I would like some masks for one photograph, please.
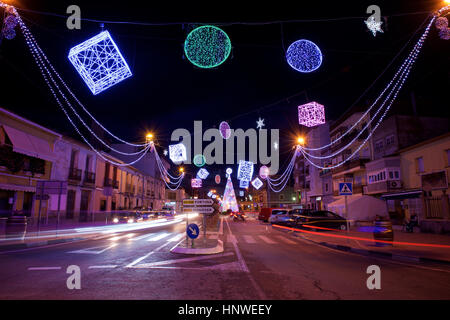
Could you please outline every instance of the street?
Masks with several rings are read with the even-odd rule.
[[[95,239],[0,254],[1,282],[0,299],[125,299],[152,300],[163,299],[210,300],[233,299],[243,300],[260,299],[288,300],[309,299],[450,299],[450,268],[440,265],[421,264],[386,260],[339,251],[316,245],[292,234],[278,230],[270,225],[253,219],[242,222],[235,222],[225,217],[223,223],[223,234],[218,237],[224,241],[224,253],[210,255],[191,255],[171,253],[170,249],[185,239],[186,222],[182,221],[175,225],[100,236]],[[370,265],[378,265],[381,271],[381,290],[369,290],[365,283],[370,275],[365,272]],[[66,284],[68,277],[67,268],[72,265],[80,266],[81,274],[81,288],[69,290]]]

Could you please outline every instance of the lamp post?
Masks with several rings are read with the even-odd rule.
[[[305,203],[305,209],[306,207],[307,200],[306,191],[306,169],[305,171],[306,165],[306,159],[304,155],[303,157],[303,188]],[[306,142],[304,137],[303,136],[299,136],[297,139],[298,147],[300,147],[300,148],[304,147]]]

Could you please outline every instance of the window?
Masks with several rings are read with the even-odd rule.
[[[329,183],[326,183],[325,186],[325,192],[328,192],[328,187],[329,189],[328,184]]]
[[[389,179],[393,179],[394,177],[394,175],[392,171],[389,171]]]
[[[390,146],[394,144],[394,135],[389,135],[391,136],[387,136],[385,140],[386,144],[386,146]]]
[[[382,151],[383,149],[383,140],[380,140],[376,142],[375,145],[375,152],[378,153]]]
[[[279,195],[279,200],[284,200],[284,195],[282,194]]]
[[[416,165],[416,171],[417,173],[421,173],[425,171],[424,168],[424,164],[423,157],[420,157],[415,159]]]
[[[446,152],[447,160],[447,166],[450,166],[450,149],[448,149],[444,152]]]
[[[395,179],[399,179],[399,171],[395,171],[394,173],[395,177]]]

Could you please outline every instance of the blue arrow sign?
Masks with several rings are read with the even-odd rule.
[[[199,235],[200,231],[198,225],[196,224],[189,224],[186,230],[188,237],[192,239],[196,239]]]
[[[352,183],[346,182],[348,183],[339,183],[339,195],[352,195]]]

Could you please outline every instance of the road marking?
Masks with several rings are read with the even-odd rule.
[[[169,242],[174,242],[178,241],[186,235],[183,233],[179,233],[181,234],[178,234],[175,236],[167,240]]]
[[[129,239],[132,241],[136,241],[144,239],[154,235],[154,233],[147,233],[149,234],[145,234],[134,238]]]
[[[260,235],[259,238],[260,238],[265,242],[269,244],[276,244],[276,242],[272,240],[265,236]]]
[[[29,267],[28,270],[31,271],[48,270],[59,270],[62,268],[60,267]]]
[[[100,265],[96,266],[90,266],[87,268],[92,269],[106,269],[115,268],[118,266],[116,265]]]
[[[154,250],[143,256],[137,259],[131,263],[124,267],[127,268],[133,268],[136,264],[150,256],[161,249],[169,244],[170,244],[170,242],[166,242]]]
[[[256,243],[256,241],[252,236],[248,235],[243,235],[244,240],[248,243],[252,243],[252,244]]]
[[[234,247],[236,254],[238,258],[238,262],[242,271],[246,273],[247,273],[249,279],[256,291],[258,295],[261,300],[266,300],[267,298],[265,294],[255,280],[251,274],[249,270],[241,253],[240,252],[236,241],[233,241],[232,243]],[[230,235],[233,235],[231,229],[227,220],[226,221],[227,227]]]
[[[297,244],[296,242],[287,238],[282,236],[278,236],[277,238],[284,242],[288,244]]]
[[[109,246],[105,248],[105,247],[104,246],[94,247],[74,251],[66,252],[69,253],[73,253],[92,254],[100,254],[112,248],[117,246],[119,244],[113,244]],[[105,249],[99,250],[91,250],[93,249],[97,249],[99,248],[103,248]]]
[[[113,241],[114,241],[127,237],[134,235],[135,234],[127,234],[120,236],[116,236],[108,239],[108,240]]]
[[[155,235],[157,236],[151,238],[146,241],[149,241],[154,242],[162,239],[170,235],[170,233],[161,233],[163,234]]]
[[[156,266],[161,266],[165,265],[178,263],[195,261],[204,260],[223,257],[226,256],[234,255],[234,253],[233,252],[229,252],[227,253],[226,253],[214,255],[203,256],[195,257],[188,258],[174,259],[149,263],[141,264],[135,267],[136,268],[150,268]]]

